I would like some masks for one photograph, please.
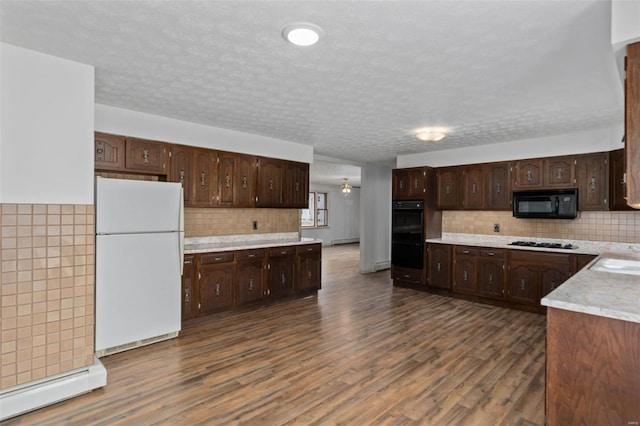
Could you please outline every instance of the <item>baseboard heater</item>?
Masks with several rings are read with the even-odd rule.
[[[94,357],[94,364],[79,369],[73,370],[54,376],[20,385],[0,391],[0,421],[80,395],[106,385],[107,381],[107,371],[98,358]]]
[[[359,243],[359,238],[349,238],[345,239],[340,239],[332,240],[332,245],[350,244],[355,243]]]
[[[96,350],[95,355],[99,358],[133,349],[171,339],[178,337],[179,331],[167,333],[162,335],[140,340],[105,349],[100,350]]]

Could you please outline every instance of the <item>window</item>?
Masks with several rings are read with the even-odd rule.
[[[328,209],[327,204],[328,194],[324,192],[309,192],[309,209],[301,209],[301,227],[324,227],[328,226]]]

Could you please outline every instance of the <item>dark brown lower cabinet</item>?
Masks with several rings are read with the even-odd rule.
[[[459,246],[455,246],[454,255],[453,291],[457,293],[476,294],[478,291],[477,268],[478,249],[473,247]]]
[[[257,302],[266,297],[265,274],[265,260],[266,250],[262,249],[256,250],[247,250],[236,253],[237,260],[236,271],[236,301],[237,305],[243,305]]]
[[[235,265],[233,252],[201,255],[200,259],[199,280],[199,311],[200,315],[212,313],[230,308],[233,302],[233,297],[232,293],[234,280]]]
[[[407,286],[412,287],[421,286],[425,286],[425,281],[424,277],[425,273],[422,269],[406,268],[391,265],[391,278],[394,282],[394,285]]]
[[[430,287],[441,289],[451,290],[451,267],[452,263],[451,254],[451,245],[443,244],[428,244],[428,252],[427,256],[428,260],[428,275],[427,286]]]
[[[270,249],[269,254],[269,298],[276,299],[287,297],[294,293],[294,279],[296,259],[296,252],[295,247],[280,247]]]
[[[549,307],[547,311],[546,364],[546,424],[551,426],[562,425],[637,425],[640,419],[640,324],[632,322],[575,312]]]
[[[496,299],[505,299],[505,251],[498,249],[480,249],[480,254],[478,260],[478,292],[481,296]]]
[[[195,256],[191,255],[185,255],[183,265],[183,273],[181,282],[182,286],[182,320],[187,320],[197,316],[198,312],[197,305],[197,299],[198,301],[196,286],[196,271]]]
[[[539,306],[540,299],[566,281],[571,275],[571,254],[547,253],[527,251],[512,250],[510,254],[508,299],[515,302]]]
[[[296,248],[298,273],[296,284],[297,284],[297,292],[305,293],[306,292],[319,290],[321,286],[321,245],[319,244],[299,246]]]

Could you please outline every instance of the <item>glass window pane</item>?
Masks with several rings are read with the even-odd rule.
[[[317,226],[328,226],[328,217],[327,210],[323,209],[318,209],[317,212],[318,218],[317,222]]]
[[[326,193],[317,193],[317,198],[316,196],[317,202],[317,208],[320,209],[325,209],[327,208],[326,203]]]
[[[315,193],[311,192],[309,194],[309,209],[301,209],[301,227],[311,227],[315,226],[314,218],[315,214],[314,202],[315,198]]]

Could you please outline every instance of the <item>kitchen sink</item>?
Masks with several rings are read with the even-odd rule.
[[[601,258],[588,269],[595,271],[623,274],[634,275],[640,276],[640,260],[632,260],[613,258]]]

